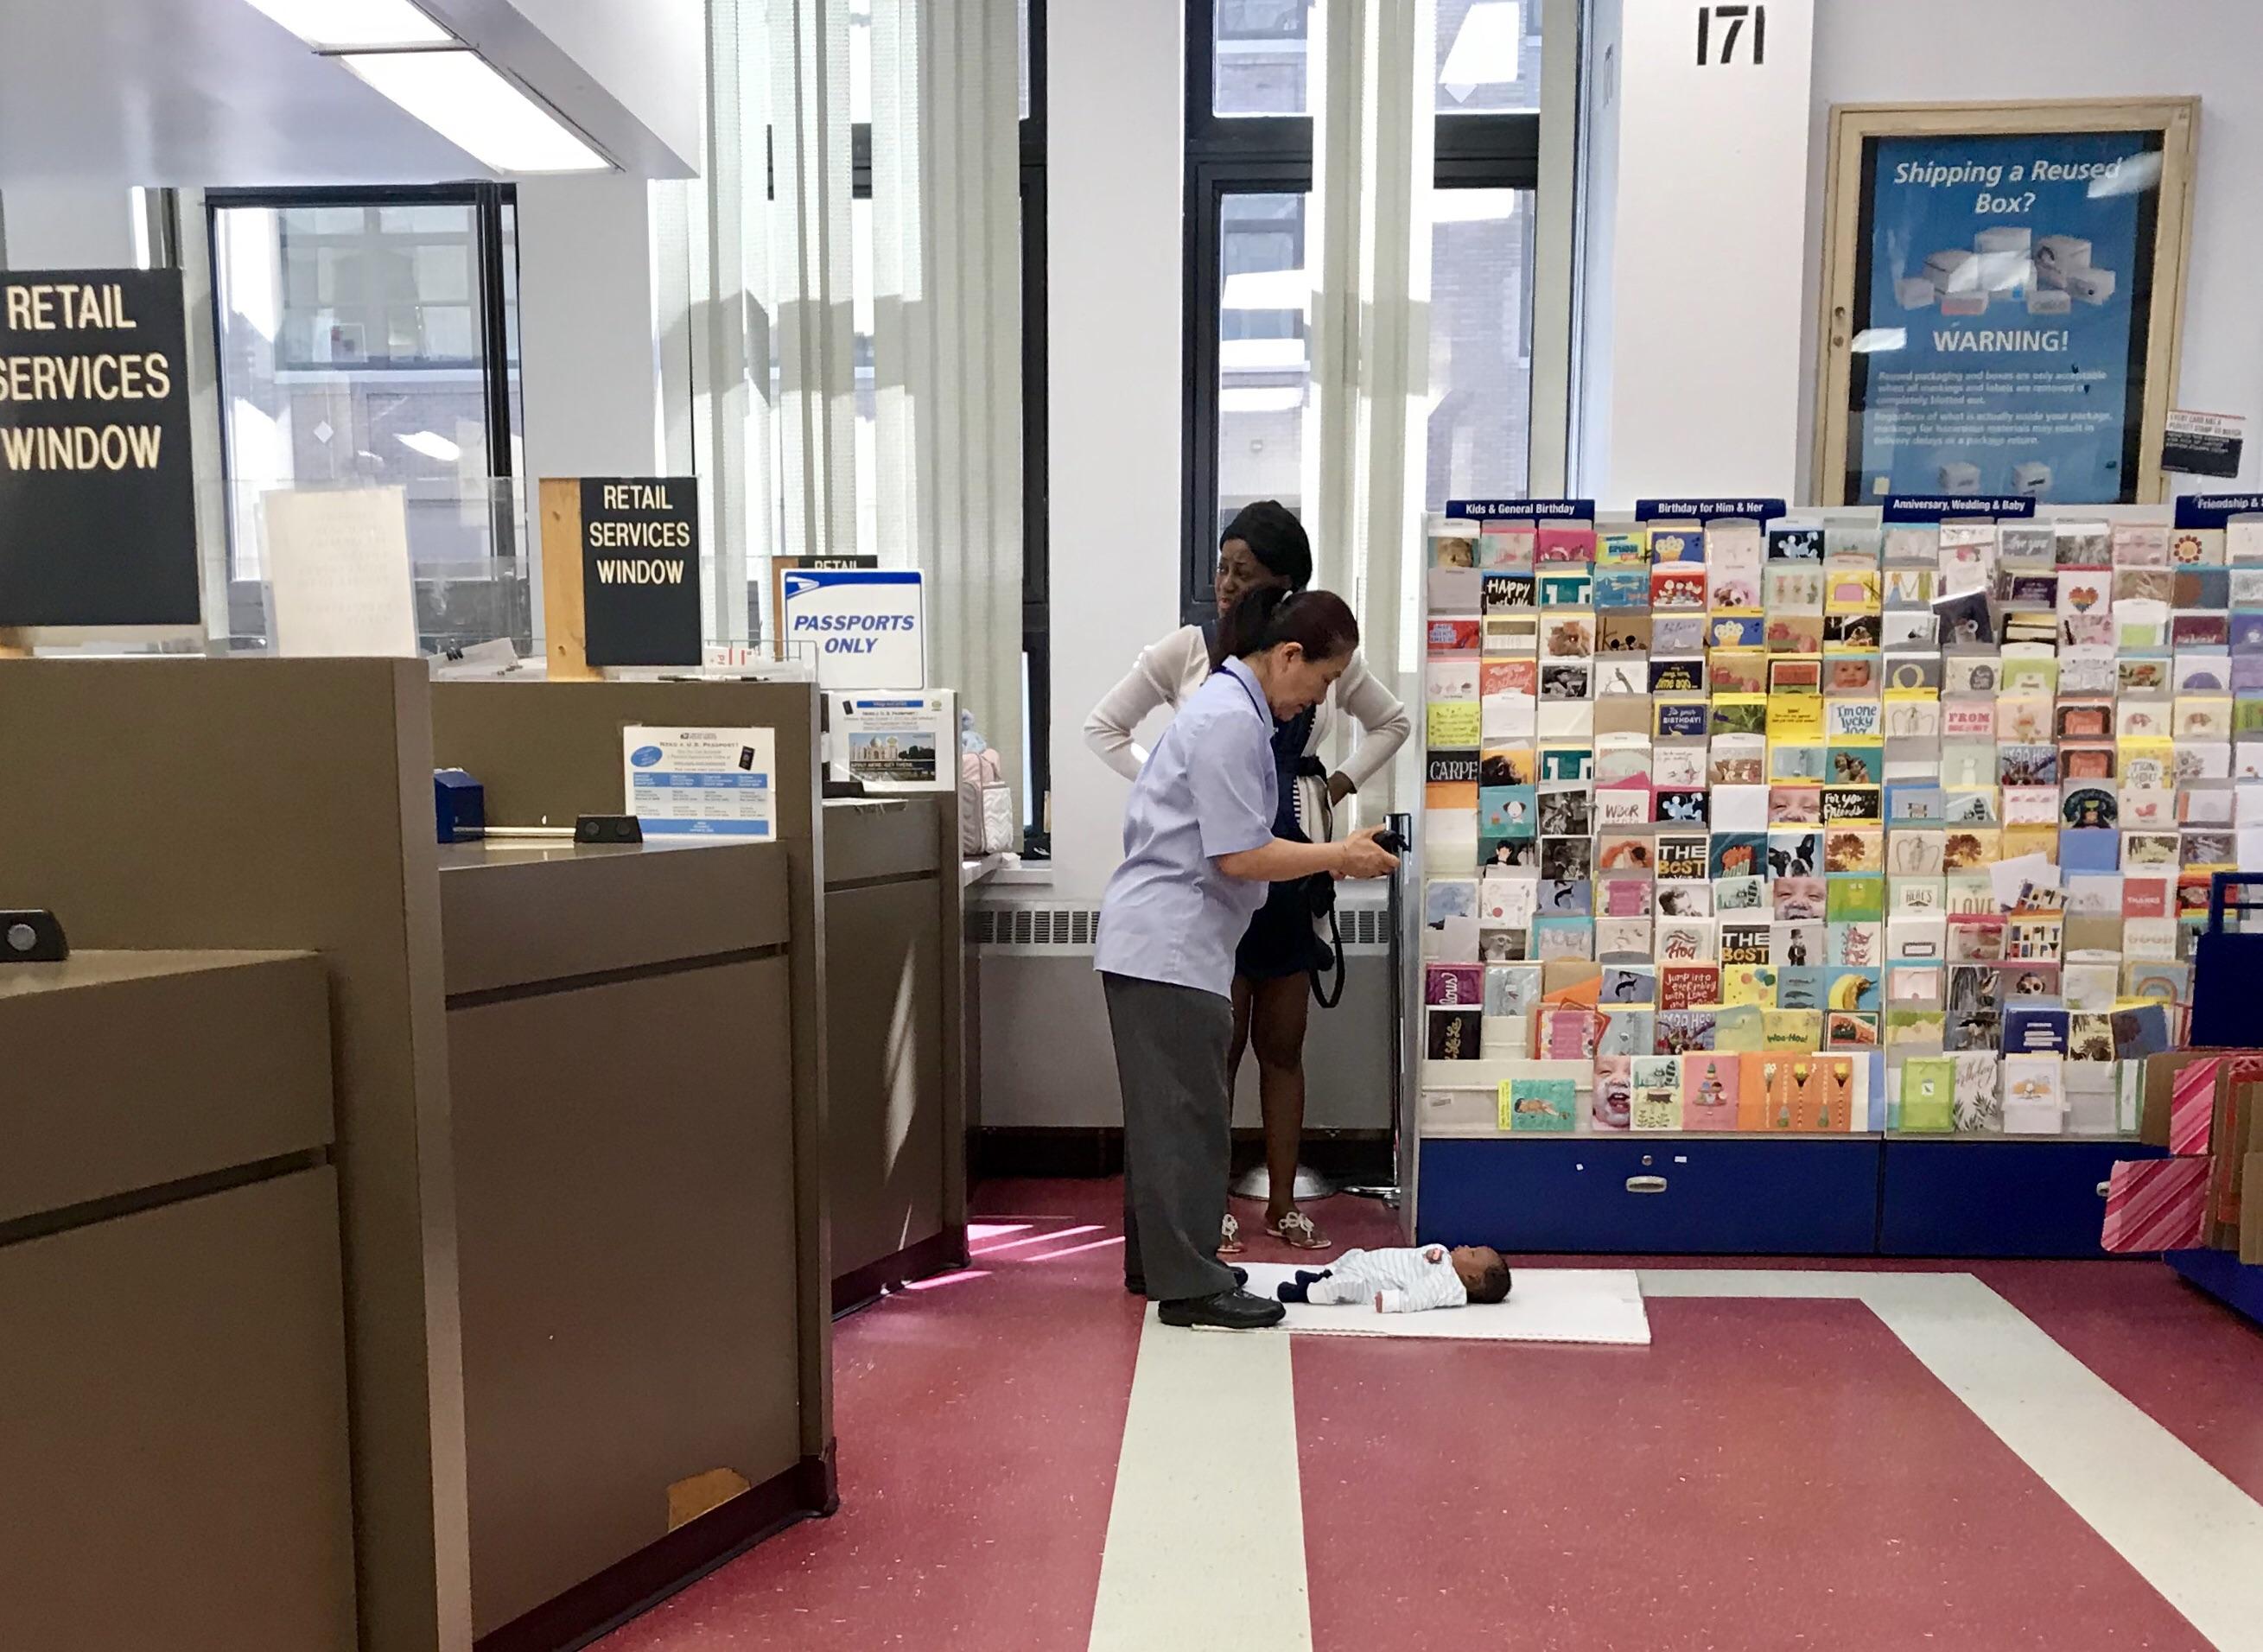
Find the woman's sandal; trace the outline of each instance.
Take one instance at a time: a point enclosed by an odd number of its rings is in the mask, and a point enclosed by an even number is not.
[[[1220,1239],[1217,1253],[1221,1256],[1241,1254],[1246,1248],[1240,1236],[1238,1220],[1230,1211],[1223,1217]]]
[[[1331,1242],[1319,1231],[1311,1219],[1299,1210],[1292,1209],[1277,1222],[1269,1224],[1267,1230],[1269,1236],[1295,1249],[1317,1251],[1331,1248]]]

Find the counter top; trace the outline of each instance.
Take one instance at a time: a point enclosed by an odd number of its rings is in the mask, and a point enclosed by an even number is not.
[[[205,973],[314,956],[301,951],[254,950],[81,950],[62,962],[0,965],[0,999],[152,979],[162,977]]]

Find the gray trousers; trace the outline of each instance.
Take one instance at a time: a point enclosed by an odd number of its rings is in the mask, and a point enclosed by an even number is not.
[[[1232,1005],[1227,998],[1182,985],[1103,973],[1124,1106],[1125,1165],[1125,1270],[1128,1279],[1145,1279],[1147,1296],[1159,1302],[1207,1296],[1234,1288],[1233,1276],[1216,1255],[1230,1177],[1231,1104],[1226,1063],[1232,1032]]]

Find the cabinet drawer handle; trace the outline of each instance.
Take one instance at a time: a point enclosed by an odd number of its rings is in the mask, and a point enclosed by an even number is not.
[[[1629,1193],[1639,1194],[1654,1194],[1667,1192],[1667,1179],[1659,1175],[1636,1175],[1627,1179],[1625,1187]]]
[[[2109,1196],[2110,1182],[2101,1180],[2097,1184],[2096,1188],[2097,1194],[2101,1198]]]

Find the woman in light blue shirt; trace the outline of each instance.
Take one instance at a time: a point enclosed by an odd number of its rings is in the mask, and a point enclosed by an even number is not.
[[[1127,805],[1122,862],[1103,898],[1095,956],[1108,1004],[1125,1112],[1125,1265],[1127,1287],[1158,1302],[1166,1324],[1250,1329],[1278,1322],[1281,1305],[1240,1290],[1240,1279],[1214,1254],[1229,1183],[1231,1100],[1227,1069],[1235,949],[1271,884],[1316,876],[1380,877],[1397,864],[1370,828],[1341,842],[1295,843],[1275,836],[1276,768],[1270,746],[1275,725],[1318,703],[1349,664],[1358,643],[1357,624],[1343,600],[1329,592],[1275,590],[1245,595],[1220,622],[1220,667],[1188,698],[1141,769]]]

